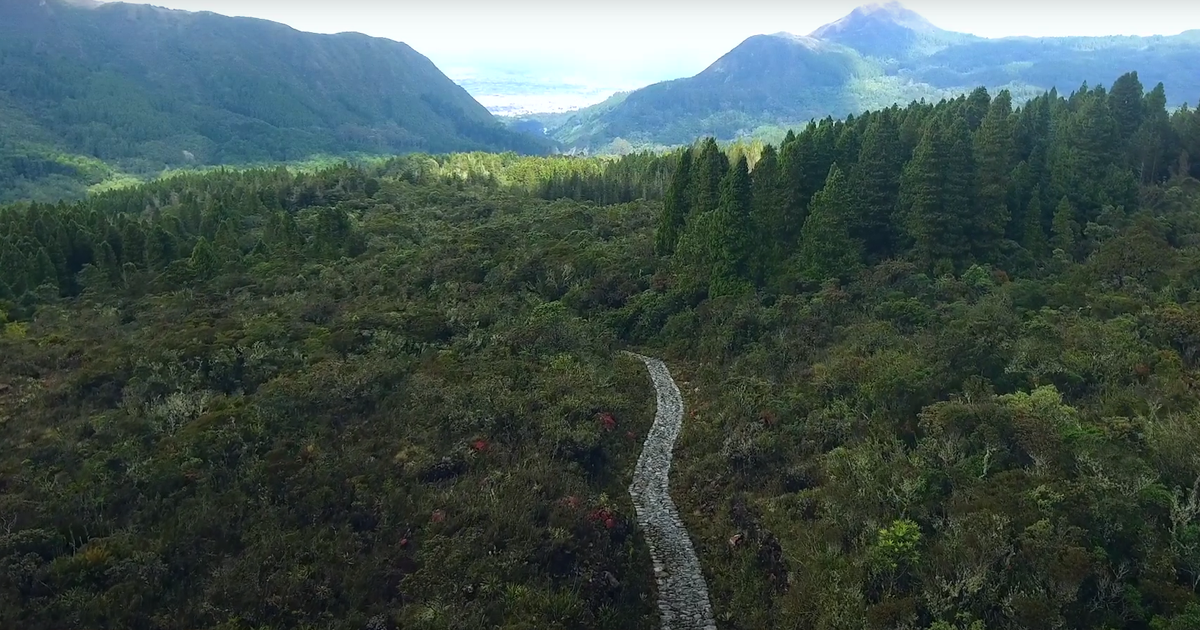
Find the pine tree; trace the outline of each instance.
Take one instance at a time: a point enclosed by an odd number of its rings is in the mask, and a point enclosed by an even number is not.
[[[98,246],[96,264],[98,268],[113,285],[119,284],[121,273],[120,263],[118,258],[108,240],[102,240]]]
[[[179,256],[179,248],[178,243],[174,235],[166,230],[161,226],[155,226],[147,239],[147,261],[150,266],[158,268],[164,268]]]
[[[240,258],[242,252],[234,229],[232,220],[224,220],[217,229],[213,245],[220,258],[224,260],[230,260]]]
[[[754,227],[757,252],[754,275],[756,282],[761,282],[780,268],[787,254],[787,245],[783,238],[783,234],[798,232],[798,226],[787,225],[791,216],[787,211],[787,198],[778,155],[773,146],[767,144],[751,175],[752,191],[751,223]]]
[[[145,267],[147,258],[147,250],[146,235],[140,224],[135,221],[127,221],[122,231],[122,241],[124,248],[122,262],[128,262],[140,267]]]
[[[56,268],[49,255],[45,247],[40,247],[38,251],[33,271],[30,278],[29,286],[36,288],[44,284],[50,284],[56,287],[59,286],[59,282]]]
[[[823,186],[830,167],[834,160],[837,138],[832,120],[828,119],[818,124],[810,123],[803,132],[795,136],[795,140],[785,146],[779,156],[786,200],[788,220],[785,224],[789,227],[782,235],[783,242],[790,248],[799,237],[799,227],[803,225],[806,219],[808,204],[814,194]]]
[[[1129,140],[1141,125],[1144,114],[1143,106],[1144,88],[1135,71],[1123,75],[1115,81],[1108,96],[1108,108],[1112,113],[1116,123],[1119,138],[1123,142]]]
[[[838,134],[833,157],[834,161],[840,164],[853,165],[858,161],[859,157],[862,139],[857,127],[852,124],[853,119],[851,117],[843,127]]]
[[[963,118],[944,113],[940,119],[929,125],[902,177],[900,198],[902,219],[906,234],[912,243],[914,256],[923,264],[948,271],[967,265],[972,247],[970,240],[974,220],[974,161],[971,135]]]
[[[813,197],[809,205],[809,213],[802,230],[799,257],[802,274],[811,281],[819,282],[832,277],[844,277],[854,272],[862,263],[862,245],[850,236],[847,220],[853,211],[854,200],[845,177],[836,163],[830,170],[824,186]]]
[[[941,212],[941,191],[943,184],[943,173],[946,167],[946,153],[939,125],[929,125],[914,151],[912,158],[906,165],[902,174],[899,199],[900,207],[899,215],[905,235],[910,243],[916,258],[926,264],[931,264],[937,253],[939,233],[936,229],[937,219]]]
[[[720,190],[720,182],[729,170],[729,164],[727,156],[721,151],[714,138],[710,137],[703,142],[698,159],[693,165],[693,177],[691,187],[694,195],[689,217],[706,213],[715,210],[719,202]]]
[[[851,224],[851,235],[863,243],[868,260],[878,261],[895,254],[896,236],[893,222],[905,159],[897,125],[891,110],[885,110],[871,118],[863,137],[858,160],[850,172],[848,180],[855,197],[855,210]]]
[[[207,280],[215,277],[220,268],[220,261],[216,252],[207,239],[202,236],[196,242],[189,259],[189,265],[196,277],[202,280]]]
[[[969,265],[974,239],[979,236],[977,229],[979,222],[975,207],[976,197],[976,173],[973,140],[966,119],[958,118],[949,126],[946,146],[947,154],[946,169],[942,194],[943,232],[946,238],[941,244],[947,256],[958,269],[964,269]]]
[[[969,130],[973,132],[977,130],[992,107],[992,100],[986,88],[982,87],[978,87],[969,95],[964,99],[962,115],[966,122]]]
[[[655,240],[655,251],[660,257],[672,254],[684,229],[686,221],[691,209],[690,188],[692,176],[692,150],[689,146],[682,153],[663,201],[663,206],[656,229]]]
[[[1069,259],[1073,259],[1078,239],[1079,226],[1076,217],[1076,210],[1065,195],[1060,201],[1054,212],[1052,227],[1052,244],[1055,250],[1061,250]]]
[[[1009,181],[1014,153],[1013,132],[1011,124],[1012,109],[1010,93],[1006,90],[997,95],[975,134],[974,151],[976,166],[976,180],[977,206],[972,241],[976,257],[981,260],[993,260],[998,253],[1010,216],[1008,203]]]
[[[1138,175],[1139,181],[1144,184],[1163,182],[1167,174],[1168,153],[1177,146],[1177,140],[1174,136],[1166,106],[1167,102],[1164,86],[1160,81],[1145,97],[1143,101],[1144,116],[1141,125],[1130,141],[1131,166]]]
[[[708,244],[713,264],[711,272],[710,295],[715,296],[736,293],[747,286],[747,282],[751,277],[754,254],[755,236],[750,214],[752,203],[752,186],[746,157],[742,155],[722,180],[719,205],[717,210],[718,224],[718,238]]]
[[[268,224],[266,233],[268,246],[275,255],[290,255],[299,250],[303,240],[296,222],[290,213],[281,210],[274,212]]]
[[[1046,255],[1048,247],[1043,221],[1043,215],[1040,186],[1035,186],[1028,205],[1025,211],[1025,220],[1023,236],[1021,243],[1035,258],[1040,258]]]

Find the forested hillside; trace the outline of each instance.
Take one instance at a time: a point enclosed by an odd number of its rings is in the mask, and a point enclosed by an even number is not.
[[[1171,95],[1171,108],[1200,97],[1200,75],[1192,70],[1200,64],[1200,29],[1169,36],[1137,37],[983,38],[941,29],[895,1],[861,6],[842,19],[819,28],[806,36],[781,33],[752,36],[692,77],[657,83],[630,93],[611,106],[587,108],[571,116],[528,117],[543,122],[550,136],[575,149],[618,153],[625,147],[675,146],[692,142],[694,138],[710,134],[721,140],[774,133],[776,129],[830,116],[839,117],[915,101],[936,102],[968,93],[977,86],[1008,90],[1018,104],[1053,88],[1065,90],[1103,82],[1135,68],[1149,85],[1163,81]]]
[[[720,628],[1185,630],[1200,626],[1200,283],[1200,172],[1188,157],[1200,153],[1200,115],[1188,108],[1168,115],[1163,91],[1126,74],[1108,88],[1042,96],[1017,109],[1003,91],[813,123],[777,147],[721,149],[712,140],[662,157],[642,154],[607,161],[478,154],[403,157],[374,168],[341,167],[303,175],[281,169],[180,176],[67,204],[20,204],[0,210],[0,354],[0,626],[28,628],[656,628],[651,565],[624,489],[655,409],[643,367],[615,351],[630,347],[668,360],[688,410],[671,477],[672,494],[694,539]]]
[[[155,174],[170,166],[303,160],[317,154],[436,152],[475,150],[515,150],[527,153],[546,153],[550,144],[508,130],[421,54],[402,43],[355,34],[323,35],[299,32],[278,23],[120,3],[94,5],[53,0],[5,0],[0,8],[0,202],[29,197],[59,198],[81,194],[85,188],[120,173]]]

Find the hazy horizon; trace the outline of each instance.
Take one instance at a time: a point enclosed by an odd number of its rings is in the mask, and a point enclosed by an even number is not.
[[[320,33],[357,32],[404,42],[426,56],[493,111],[538,110],[537,106],[525,106],[508,85],[514,81],[541,83],[555,88],[546,92],[544,109],[559,110],[597,102],[616,91],[632,89],[659,81],[694,75],[751,35],[784,31],[803,35],[844,16],[864,2],[837,0],[808,5],[767,0],[744,0],[731,12],[727,3],[637,2],[618,0],[591,9],[537,0],[486,3],[475,0],[444,0],[438,4],[384,3],[367,0],[346,0],[335,4],[254,0],[160,0],[143,3],[170,8],[267,19],[301,30]],[[1131,11],[1121,5],[1080,2],[1023,2],[981,5],[932,0],[912,0],[903,4],[943,29],[989,37],[1026,36],[1169,35],[1200,27],[1200,3],[1188,5],[1162,0],[1146,0]]]

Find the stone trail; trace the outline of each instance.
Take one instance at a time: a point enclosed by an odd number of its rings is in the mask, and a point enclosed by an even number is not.
[[[653,562],[658,591],[661,626],[662,630],[716,630],[706,584],[691,541],[669,494],[669,477],[673,447],[681,429],[683,414],[682,397],[666,366],[661,360],[629,353],[645,363],[657,394],[657,409],[655,419],[638,460],[629,492],[633,500],[638,522],[648,543]]]

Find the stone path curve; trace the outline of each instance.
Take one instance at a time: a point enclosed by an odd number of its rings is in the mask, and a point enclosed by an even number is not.
[[[673,447],[682,426],[683,406],[681,394],[664,363],[660,360],[631,353],[627,353],[645,363],[657,394],[657,409],[655,419],[638,460],[629,492],[633,500],[638,522],[649,545],[657,584],[662,630],[716,630],[707,587],[691,541],[669,494],[669,477]]]

